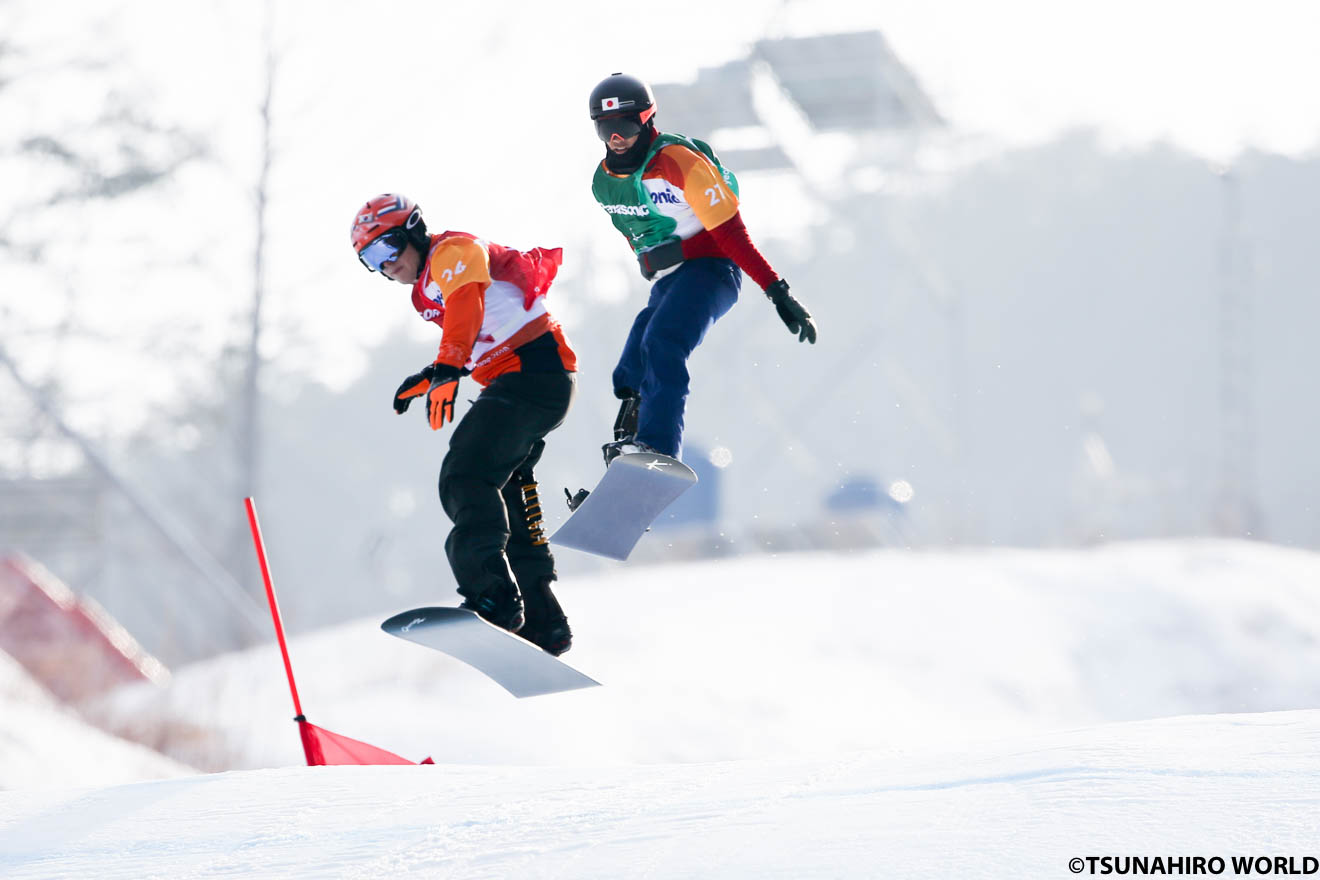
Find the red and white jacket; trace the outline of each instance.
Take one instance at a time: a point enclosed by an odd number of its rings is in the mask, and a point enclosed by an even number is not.
[[[464,232],[447,231],[431,237],[431,246],[420,276],[412,290],[412,303],[421,317],[442,327],[442,339],[436,362],[470,370],[473,379],[484,386],[500,375],[522,369],[516,349],[548,332],[553,334],[564,370],[574,373],[577,368],[576,356],[560,326],[547,309],[543,300],[562,262],[562,248],[538,248],[525,252],[490,242]]]

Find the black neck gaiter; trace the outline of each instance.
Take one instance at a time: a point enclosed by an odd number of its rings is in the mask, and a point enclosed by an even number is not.
[[[657,134],[653,125],[648,123],[643,129],[635,144],[621,155],[606,147],[605,165],[608,170],[616,174],[631,174],[638,170]]]

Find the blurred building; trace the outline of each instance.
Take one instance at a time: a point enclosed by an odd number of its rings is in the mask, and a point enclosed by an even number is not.
[[[702,447],[689,443],[683,450],[682,459],[696,474],[698,482],[684,493],[664,511],[652,528],[663,529],[679,528],[697,525],[712,526],[718,522],[721,503],[722,483],[721,469],[712,462],[710,453]]]
[[[44,567],[19,553],[0,557],[0,650],[10,655],[51,692],[68,703],[97,698],[118,685],[145,681],[164,683],[169,672],[98,604],[86,597],[80,597]]]
[[[795,130],[805,127],[812,133],[844,133],[854,138],[923,131],[943,124],[931,101],[877,30],[757,41],[747,57],[699,71],[695,81],[686,84],[664,83],[653,85],[661,128],[713,140],[725,164],[739,172],[774,170],[805,172],[801,157],[794,157]]]

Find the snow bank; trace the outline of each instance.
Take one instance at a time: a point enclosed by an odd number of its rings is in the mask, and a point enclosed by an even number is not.
[[[102,785],[145,779],[156,779],[196,773],[193,769],[134,743],[115,738],[88,724],[46,692],[7,654],[0,653],[0,789]]]
[[[980,740],[1107,722],[1189,714],[1286,710],[1320,705],[1320,554],[1255,543],[1206,540],[1122,544],[1078,551],[988,549],[938,553],[895,550],[744,558],[653,568],[619,566],[609,573],[564,583],[559,591],[577,635],[567,659],[606,687],[518,701],[461,663],[381,634],[374,619],[299,637],[297,620],[286,621],[304,709],[312,722],[417,760],[429,754],[442,763],[594,766],[801,757]],[[125,691],[99,709],[117,728],[196,767],[222,769],[299,765],[302,758],[278,651],[272,645],[177,670],[170,688]]]
[[[1070,860],[1107,857],[1295,857],[1315,855],[1320,762],[1320,711],[1164,719],[1021,737],[955,750],[871,751],[800,760],[573,768],[504,766],[328,767],[249,771],[91,790],[0,793],[0,875],[18,880],[70,877],[135,880],[143,877],[586,878],[654,877],[787,878],[1068,877]]]

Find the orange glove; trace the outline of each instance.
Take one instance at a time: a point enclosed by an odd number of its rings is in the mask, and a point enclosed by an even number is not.
[[[430,426],[433,430],[438,430],[454,419],[454,407],[458,384],[463,372],[459,368],[437,362],[431,366],[431,379],[427,396],[427,409]]]

